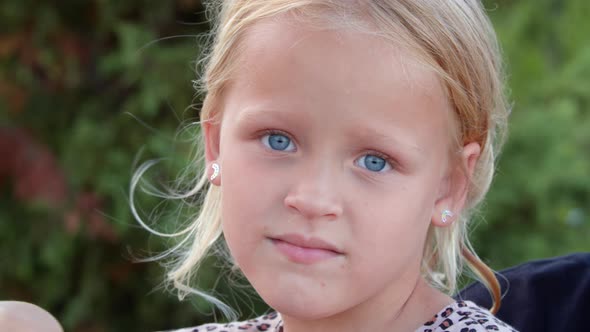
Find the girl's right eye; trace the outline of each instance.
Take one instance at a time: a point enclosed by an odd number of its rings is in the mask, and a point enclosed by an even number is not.
[[[290,138],[283,134],[279,133],[271,133],[264,134],[261,138],[262,143],[268,148],[278,151],[283,151],[290,152],[295,151],[295,146]]]

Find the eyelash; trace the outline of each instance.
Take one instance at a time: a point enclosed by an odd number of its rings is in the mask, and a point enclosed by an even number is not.
[[[264,136],[265,135],[271,135],[275,134],[279,135],[283,135],[287,137],[292,140],[293,140],[292,136],[288,133],[284,131],[276,129],[264,129],[259,136],[260,137]]]
[[[281,130],[273,129],[265,129],[257,135],[258,140],[266,135],[281,135],[286,136],[297,148],[297,142],[293,137],[293,136],[286,132]]]
[[[364,152],[361,156],[368,155],[372,155],[381,158],[387,162],[390,165],[392,169],[397,169],[398,164],[393,158],[386,154],[375,150],[369,150]],[[273,129],[265,129],[257,136],[258,140],[266,135],[283,135],[287,137],[294,143],[295,147],[298,145],[296,141],[293,136],[286,132],[281,130]],[[371,172],[374,173],[379,173],[377,172]]]

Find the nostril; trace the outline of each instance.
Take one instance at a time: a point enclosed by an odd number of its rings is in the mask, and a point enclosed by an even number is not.
[[[284,201],[284,205],[288,208],[296,211],[301,212],[298,208],[299,205],[302,205],[296,200],[298,199],[294,196],[293,196],[290,195],[286,197]]]

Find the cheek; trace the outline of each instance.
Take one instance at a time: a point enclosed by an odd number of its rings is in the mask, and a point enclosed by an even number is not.
[[[223,208],[229,210],[234,210],[234,207],[242,207],[238,213],[256,213],[264,206],[274,206],[280,202],[279,192],[282,184],[286,179],[281,177],[281,174],[272,168],[259,157],[246,149],[235,149],[235,151],[229,151],[229,156],[223,158],[222,171],[222,192],[227,194],[222,195],[224,204]]]
[[[258,249],[272,225],[278,218],[282,202],[279,191],[280,179],[270,174],[264,164],[247,149],[233,149],[229,148],[224,151],[222,162],[221,178],[222,182],[221,187],[222,202],[221,213],[224,236],[233,256],[239,264],[245,268],[248,263],[248,257]]]
[[[433,196],[429,190],[418,190],[418,183],[404,184],[400,183],[396,184],[397,189],[382,195],[375,195],[365,194],[366,199],[361,201],[355,213],[352,234],[355,234],[361,264],[375,264],[369,269],[382,268],[388,270],[399,268],[410,261],[419,261],[422,256],[424,241],[430,222],[430,213],[433,202]],[[403,188],[412,188],[412,190],[407,190]]]

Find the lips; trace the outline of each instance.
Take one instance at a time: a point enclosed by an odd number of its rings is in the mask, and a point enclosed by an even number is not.
[[[317,238],[307,238],[298,234],[286,234],[279,236],[270,238],[275,247],[292,262],[307,265],[316,263],[343,255],[343,252],[335,246],[324,240]]]

